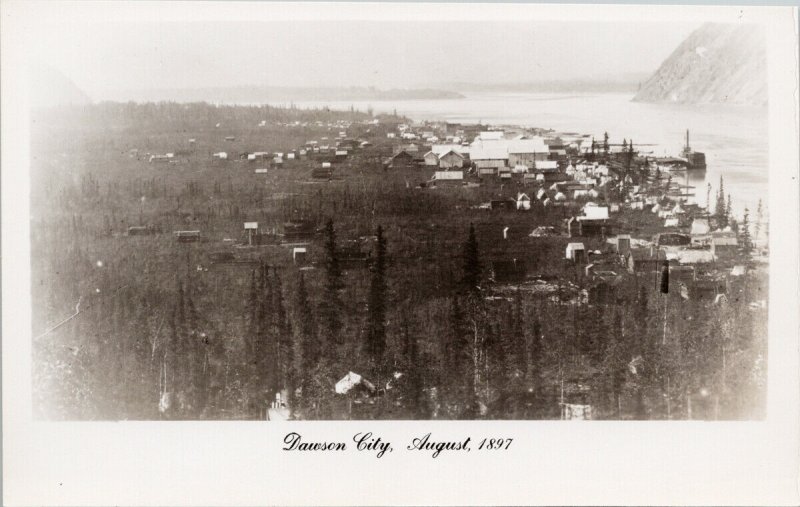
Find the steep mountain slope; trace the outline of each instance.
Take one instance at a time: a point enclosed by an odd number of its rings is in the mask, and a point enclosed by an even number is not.
[[[759,25],[705,24],[690,35],[662,64],[655,74],[644,83],[633,100],[644,102],[711,103],[727,103],[757,105],[766,105],[768,97],[767,87],[765,43],[763,30]]]
[[[58,70],[43,64],[34,64],[29,69],[29,100],[31,107],[38,108],[72,105],[83,105],[92,103],[90,98],[71,80]]]

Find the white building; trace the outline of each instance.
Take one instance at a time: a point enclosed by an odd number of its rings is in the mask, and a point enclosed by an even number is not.
[[[527,194],[523,193],[518,193],[516,200],[516,206],[517,210],[530,210],[531,204],[531,199]]]
[[[440,155],[438,159],[438,163],[440,168],[444,169],[461,168],[464,166],[465,157],[461,153],[451,150]]]
[[[524,165],[532,169],[537,162],[546,161],[549,156],[549,149],[542,138],[538,137],[530,139],[519,139],[508,142],[508,153],[509,165],[513,166],[518,165]]]
[[[433,178],[435,180],[441,181],[450,180],[450,181],[455,180],[463,180],[463,171],[457,171],[451,170],[449,171],[435,171]]]
[[[569,243],[566,248],[566,259],[576,261],[585,255],[585,247],[583,243],[579,242]]]
[[[502,167],[507,167],[508,163],[508,149],[506,141],[482,141],[478,140],[471,144],[469,153],[472,163],[479,169],[492,169],[496,170]]]
[[[432,151],[428,151],[423,157],[425,166],[434,167],[438,167],[439,163],[439,158],[437,154]]]

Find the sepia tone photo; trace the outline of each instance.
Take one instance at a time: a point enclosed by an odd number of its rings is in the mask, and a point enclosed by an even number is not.
[[[62,26],[42,37],[30,75],[30,220],[33,413],[37,420],[672,420],[762,420],[766,417],[769,254],[767,61],[764,25],[750,23],[594,21],[436,21],[345,21],[97,22],[92,31]]]

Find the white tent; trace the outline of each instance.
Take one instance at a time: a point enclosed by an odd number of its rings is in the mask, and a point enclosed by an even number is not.
[[[584,206],[584,217],[578,217],[579,219],[590,220],[606,220],[609,218],[608,207],[604,206],[596,206],[598,205],[590,206]]]
[[[346,394],[358,385],[363,385],[370,391],[375,391],[375,386],[360,375],[353,372],[349,372],[344,377],[335,384],[335,392],[338,394]]]
[[[702,218],[695,218],[691,225],[691,229],[690,233],[693,235],[702,235],[707,234],[711,231],[708,223],[708,219]]]
[[[564,403],[562,406],[562,420],[592,420],[592,410],[591,405],[577,404],[570,404]]]

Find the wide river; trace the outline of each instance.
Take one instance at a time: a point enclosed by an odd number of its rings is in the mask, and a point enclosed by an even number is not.
[[[712,185],[712,202],[722,174],[726,191],[732,195],[734,211],[739,217],[747,206],[753,222],[758,199],[763,199],[766,216],[768,161],[768,109],[740,106],[714,105],[691,106],[631,102],[631,94],[609,93],[579,94],[537,93],[468,93],[464,99],[351,102],[296,102],[297,107],[317,107],[328,106],[333,109],[348,109],[352,106],[364,112],[371,106],[375,112],[389,113],[396,109],[397,113],[418,120],[444,120],[453,122],[518,125],[553,129],[559,131],[593,135],[602,141],[604,131],[609,133],[611,143],[621,143],[623,138],[633,139],[640,148],[655,155],[679,155],[684,142],[685,130],[689,128],[691,145],[695,150],[705,152],[708,168],[705,174],[690,176],[689,184],[695,186],[696,203],[705,204],[708,182]]]

